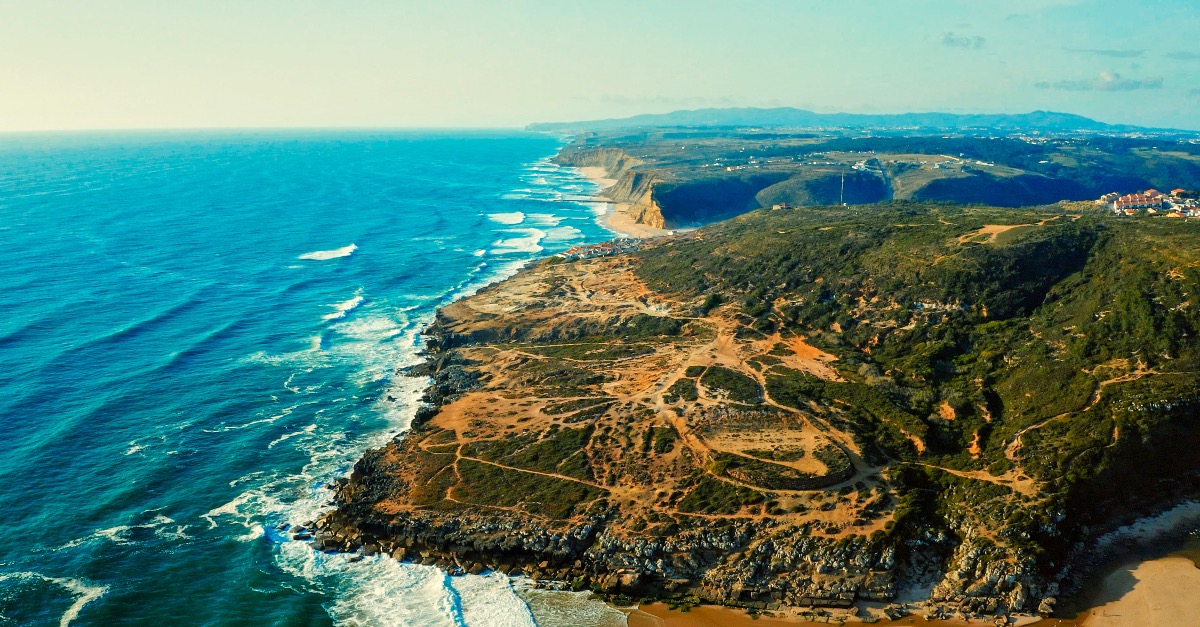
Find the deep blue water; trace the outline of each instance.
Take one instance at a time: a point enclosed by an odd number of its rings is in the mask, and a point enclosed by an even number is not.
[[[407,426],[423,381],[395,375],[395,369],[415,361],[420,333],[435,308],[515,270],[523,262],[579,243],[612,237],[596,224],[596,207],[579,201],[595,189],[577,174],[548,164],[560,139],[523,133],[414,132],[219,132],[0,136],[0,438],[0,625],[449,625],[519,625],[582,622],[596,607],[526,591],[500,576],[449,578],[432,568],[317,554],[276,527],[310,520],[329,505],[325,483],[347,471],[365,447],[383,442]]]

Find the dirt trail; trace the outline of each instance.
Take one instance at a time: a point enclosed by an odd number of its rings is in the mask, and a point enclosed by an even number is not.
[[[1080,409],[1070,412],[1062,413],[1042,420],[1019,430],[1005,449],[1006,458],[1013,462],[1017,462],[1017,457],[1023,446],[1023,437],[1026,433],[1043,427],[1052,422],[1077,413],[1084,413],[1090,410],[1099,402],[1104,388],[1113,384],[1137,380],[1145,376],[1162,374],[1156,371],[1147,369],[1144,364],[1139,362],[1137,369],[1133,371],[1117,377],[1098,382],[1088,402]]]

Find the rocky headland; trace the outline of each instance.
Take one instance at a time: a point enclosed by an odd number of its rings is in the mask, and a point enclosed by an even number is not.
[[[1052,612],[1057,598],[1078,584],[1078,565],[1095,537],[1140,512],[1151,513],[1196,492],[1199,351],[1190,334],[1200,329],[1189,294],[1200,293],[1199,230],[1112,223],[1057,207],[1018,211],[899,203],[869,207],[765,210],[686,234],[653,240],[636,253],[570,261],[549,259],[443,309],[426,333],[427,362],[408,374],[431,377],[425,404],[411,430],[366,455],[336,487],[337,509],[316,520],[314,541],[320,549],[388,554],[466,574],[492,570],[527,576],[550,586],[688,603],[706,602],[765,610],[789,607],[847,607],[865,600],[893,618],[918,607],[930,616],[994,618]],[[606,166],[619,170],[629,156],[612,152]]]

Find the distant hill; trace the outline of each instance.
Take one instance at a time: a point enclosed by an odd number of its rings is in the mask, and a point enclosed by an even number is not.
[[[823,113],[788,107],[772,108],[715,108],[684,110],[661,114],[645,114],[626,118],[571,122],[530,124],[526,129],[534,131],[569,132],[662,127],[790,127],[856,129],[908,129],[1024,131],[1061,132],[1122,132],[1153,130],[1129,125],[1112,125],[1078,115],[1040,110],[1022,114],[983,114],[919,113],[882,114]]]

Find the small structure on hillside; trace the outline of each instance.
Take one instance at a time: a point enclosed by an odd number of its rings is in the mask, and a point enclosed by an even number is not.
[[[638,250],[640,240],[633,238],[621,238],[596,244],[575,246],[556,255],[560,258],[569,260],[584,259],[613,255]]]

